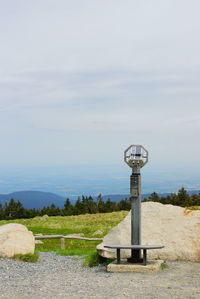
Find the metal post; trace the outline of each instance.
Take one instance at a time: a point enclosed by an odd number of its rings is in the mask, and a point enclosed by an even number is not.
[[[130,145],[124,153],[124,160],[132,169],[132,174],[130,177],[130,185],[131,207],[131,245],[141,245],[141,181],[140,170],[148,161],[148,154],[147,150],[145,150],[143,146],[139,145]],[[127,261],[134,263],[142,262],[141,255],[141,249],[131,249],[131,257]]]
[[[120,264],[120,248],[117,248],[117,264]]]
[[[140,229],[141,223],[141,192],[140,188],[141,184],[140,173],[134,173],[134,169],[133,168],[133,173],[130,178],[130,182],[131,206],[131,244],[134,245],[140,245],[141,239],[141,227]]]
[[[140,245],[141,243],[141,182],[140,169],[139,167],[135,167],[131,170],[133,170],[132,174],[130,177],[130,184],[131,204],[131,245]],[[133,249],[131,252],[131,257],[128,262],[141,262],[141,250]]]

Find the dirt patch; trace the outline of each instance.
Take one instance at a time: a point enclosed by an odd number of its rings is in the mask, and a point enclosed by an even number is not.
[[[193,213],[189,210],[184,210],[183,215],[186,216],[191,216],[192,214]]]

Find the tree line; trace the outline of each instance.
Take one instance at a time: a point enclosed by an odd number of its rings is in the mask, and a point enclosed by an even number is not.
[[[123,199],[118,202],[112,201],[109,199],[105,200],[104,201],[100,193],[95,200],[90,196],[85,196],[79,197],[73,205],[68,197],[64,203],[64,208],[62,209],[53,204],[49,206],[45,207],[41,209],[25,209],[20,201],[16,201],[12,199],[4,205],[0,204],[0,220],[4,219],[9,220],[9,219],[32,218],[38,216],[48,215],[49,216],[67,216],[85,214],[106,213],[115,211],[126,210],[131,210],[131,199],[127,198]],[[200,206],[200,193],[198,194],[189,195],[185,189],[181,188],[177,194],[173,193],[165,197],[160,197],[157,193],[153,192],[149,197],[144,199],[144,201],[148,201],[159,202],[165,204],[169,204],[176,205],[184,207],[195,206]]]
[[[152,193],[149,197],[144,199],[144,201],[148,201],[159,202],[163,204],[170,204],[183,207],[198,206],[200,206],[200,192],[199,194],[195,194],[189,195],[185,189],[183,188],[181,188],[176,195],[176,193],[171,193],[170,195],[166,196],[160,196],[155,192]]]
[[[105,201],[100,194],[95,200],[90,196],[85,196],[79,197],[73,205],[68,197],[64,203],[64,208],[62,209],[54,204],[49,205],[51,206],[44,207],[41,209],[28,209],[24,208],[21,202],[16,200],[12,199],[4,205],[0,204],[0,220],[18,219],[23,218],[33,218],[33,217],[46,215],[51,216],[67,216],[85,214],[106,213],[115,211],[126,210],[130,210],[131,206],[131,202],[128,198],[123,199],[119,202],[115,202],[108,199]]]

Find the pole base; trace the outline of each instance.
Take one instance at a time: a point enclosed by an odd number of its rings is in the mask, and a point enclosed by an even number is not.
[[[135,264],[139,263],[143,263],[143,258],[139,258],[129,257],[131,258],[127,258],[127,262],[130,263],[137,263]]]
[[[122,260],[120,264],[117,264],[117,261],[115,261],[111,263],[107,266],[107,271],[110,272],[129,272],[148,273],[152,273],[153,274],[157,272],[161,269],[161,264],[164,262],[161,260],[149,260],[147,266],[144,267],[142,264],[137,264],[129,263],[125,260]]]

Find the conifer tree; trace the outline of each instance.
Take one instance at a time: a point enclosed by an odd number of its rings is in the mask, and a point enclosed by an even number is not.
[[[6,219],[19,219],[24,217],[25,215],[25,210],[23,206],[20,201],[16,201],[13,199],[11,199],[10,202],[5,204],[4,213]]]
[[[64,204],[64,208],[63,213],[64,215],[68,216],[73,214],[73,206],[72,206],[69,198],[67,198]]]

